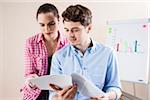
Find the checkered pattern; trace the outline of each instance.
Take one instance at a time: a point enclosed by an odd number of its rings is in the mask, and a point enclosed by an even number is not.
[[[28,39],[27,40],[25,46],[24,56],[25,60],[25,76],[24,74],[25,78],[26,78],[32,74],[37,74],[38,76],[42,76],[47,74],[48,66],[48,53],[43,39],[43,35],[41,34],[42,33],[38,34]],[[30,88],[29,86],[25,84],[21,90],[22,93],[23,91],[24,100],[36,100],[36,99],[39,95],[41,91],[41,90],[37,88],[35,89]],[[61,34],[59,34],[59,38],[58,43],[57,50],[61,48],[67,44],[68,43],[66,39],[63,38]]]

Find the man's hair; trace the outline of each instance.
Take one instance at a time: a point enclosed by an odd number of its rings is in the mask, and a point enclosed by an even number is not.
[[[36,15],[36,19],[38,19],[38,14],[42,13],[46,13],[50,12],[54,14],[54,16],[58,18],[59,20],[59,14],[58,10],[54,5],[49,3],[46,3],[42,5],[38,8]]]
[[[92,15],[91,11],[87,8],[81,5],[77,4],[77,5],[72,6],[74,5],[72,5],[67,8],[66,9],[62,14],[63,19],[63,23],[65,21],[69,22],[67,21],[79,22],[84,26],[86,27],[87,26],[92,23]]]

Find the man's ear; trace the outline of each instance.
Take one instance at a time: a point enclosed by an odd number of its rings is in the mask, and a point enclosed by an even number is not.
[[[90,32],[92,28],[92,24],[89,24],[87,27],[87,33],[91,33]]]

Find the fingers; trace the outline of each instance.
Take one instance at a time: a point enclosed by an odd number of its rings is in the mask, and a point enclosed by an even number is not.
[[[34,83],[33,85],[30,81],[28,85],[30,86],[30,88],[34,89],[38,88]]]
[[[66,87],[62,90],[57,92],[59,96],[64,97],[64,96],[72,87],[73,86],[69,86],[67,87]],[[65,97],[66,97],[66,96],[65,95]]]
[[[28,88],[31,89],[37,89],[38,87],[34,84],[31,83],[31,82],[27,82],[25,83]]]
[[[53,84],[49,84],[51,88],[52,87],[53,88],[56,93],[57,93],[58,97],[62,98],[62,100],[66,100],[74,98],[75,95],[77,91],[77,86],[70,86],[63,88],[63,89],[58,86]]]
[[[64,98],[69,98],[70,99],[74,98],[77,91],[77,86],[76,85],[74,86],[70,89],[68,90],[64,96]]]
[[[90,97],[90,100],[109,100],[108,97],[101,97],[98,96],[94,97]]]
[[[26,78],[26,80],[25,85],[26,83],[28,87],[34,89],[38,88],[36,85],[30,82],[30,79],[38,77],[36,74],[32,74]]]
[[[53,84],[49,84],[50,87],[56,92],[62,90],[62,88],[58,86]]]
[[[90,97],[90,100],[100,100],[96,97]]]
[[[36,85],[32,84],[33,83],[29,81],[28,85],[32,88],[33,87]]]

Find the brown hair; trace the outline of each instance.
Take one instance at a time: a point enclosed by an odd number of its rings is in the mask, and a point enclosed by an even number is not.
[[[67,8],[66,9],[62,14],[63,20],[63,22],[66,21],[80,22],[84,27],[85,25],[85,27],[92,23],[92,15],[91,11],[87,8],[81,5],[77,4],[77,5],[72,6],[74,5],[72,5]]]
[[[45,13],[52,12],[56,18],[57,17],[59,20],[59,14],[58,10],[54,5],[49,3],[46,3],[42,5],[38,8],[36,16],[36,19],[38,19],[38,14],[43,13]]]

